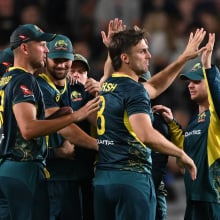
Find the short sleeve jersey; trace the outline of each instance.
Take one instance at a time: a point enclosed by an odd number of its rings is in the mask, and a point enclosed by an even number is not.
[[[80,147],[76,145],[75,147],[74,156],[74,163],[76,164],[77,170],[77,175],[79,179],[83,179],[92,178],[94,174],[94,164],[96,156],[96,152],[95,150],[87,149]],[[72,106],[73,110],[77,110],[81,108],[83,106],[90,100],[95,97],[86,91],[84,85],[80,83],[70,85],[71,95]],[[85,120],[78,122],[77,124],[81,129],[87,133],[87,134],[92,135],[92,129],[91,125],[89,121],[85,119]]]
[[[40,74],[37,79],[39,83],[44,96],[45,104],[46,109],[56,107],[71,106],[74,111],[77,110],[85,104],[88,100],[90,96],[88,94],[85,90],[82,84],[78,84],[77,86],[69,86],[66,81],[65,87],[59,87],[54,84],[46,74]],[[80,166],[76,158],[73,160],[64,159],[60,158],[47,158],[47,167],[51,175],[51,180],[67,180],[65,179],[72,180],[77,180],[84,175]],[[61,146],[64,140],[61,134],[54,133],[49,135],[48,144],[50,148],[55,148]]]
[[[36,119],[44,119],[45,112],[44,111],[44,104],[42,94],[39,86],[34,76],[23,69],[14,67],[10,69],[10,71],[4,74],[0,81],[0,117],[1,133],[0,150],[0,154],[1,158],[6,158],[19,161],[44,161],[47,153],[47,149],[46,142],[44,137],[40,137],[34,138],[30,140],[25,140],[22,136],[14,115],[13,110],[13,106],[18,103],[27,102],[32,104],[36,106],[37,112]]]
[[[99,156],[96,168],[99,169],[126,170],[144,173],[148,173],[151,172],[151,150],[144,144],[140,141],[134,132],[129,122],[129,116],[140,113],[148,114],[153,120],[153,115],[151,109],[150,99],[148,94],[142,84],[138,83],[128,76],[123,74],[115,73],[102,85],[102,89],[100,95],[101,101],[101,105],[97,115],[97,129],[99,149]]]
[[[155,186],[155,188],[158,188],[159,185],[162,179],[163,181],[166,173],[166,167],[168,160],[168,155],[153,151],[152,151],[151,157],[152,155],[152,175]],[[153,127],[161,133],[165,137],[169,140],[170,138],[168,126],[161,115],[157,113],[154,113],[154,118]]]
[[[77,110],[83,106],[90,100],[94,97],[93,96],[87,92],[86,93],[85,88],[83,84],[79,83],[71,85],[70,86],[71,96],[72,106],[73,110]]]
[[[54,84],[46,74],[40,74],[37,78],[37,80],[39,84],[43,94],[45,104],[45,108],[47,109],[55,107],[71,106],[69,91],[68,92],[67,84],[65,84],[65,86],[61,88],[57,88]],[[52,133],[54,134],[49,135],[49,147],[53,146],[54,147],[58,147],[63,143],[64,139],[62,136],[56,133]]]

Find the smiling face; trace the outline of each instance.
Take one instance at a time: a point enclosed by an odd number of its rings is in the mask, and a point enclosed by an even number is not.
[[[47,58],[47,74],[49,74],[53,81],[54,80],[62,80],[66,78],[67,74],[69,71],[72,64],[72,61],[68,59],[53,59]]]

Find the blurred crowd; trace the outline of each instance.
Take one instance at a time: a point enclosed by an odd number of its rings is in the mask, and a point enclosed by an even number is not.
[[[100,31],[107,30],[109,20],[118,17],[129,27],[136,25],[149,31],[149,46],[152,57],[150,65],[151,75],[155,74],[170,63],[183,51],[190,32],[195,30],[198,27],[204,27],[209,32],[215,32],[216,36],[216,41],[213,55],[215,64],[220,67],[220,0],[121,0],[57,0],[0,0],[0,50],[8,46],[10,34],[19,24],[31,23],[39,25],[44,31],[63,34],[67,35],[72,41],[74,47],[74,51],[83,55],[87,58],[91,66],[90,75],[96,79],[99,80],[103,73],[103,67],[107,52],[102,42]],[[174,114],[184,127],[188,119],[188,111],[194,110],[194,106],[188,98],[188,91],[187,86],[184,82],[177,79],[167,91],[153,102],[154,105],[160,103],[168,106],[174,110]],[[184,72],[190,70],[196,61],[190,61],[182,71]]]
[[[99,78],[102,73],[102,63],[106,55],[106,51],[103,46],[100,33],[101,30],[106,30],[109,20],[116,17],[123,19],[124,23],[129,27],[136,25],[146,29],[149,33],[150,51],[152,55],[151,66],[152,73],[155,73],[168,64],[182,52],[190,31],[194,30],[197,27],[203,27],[209,32],[215,32],[217,41],[215,51],[215,59],[218,64],[220,61],[220,46],[218,41],[220,12],[220,0],[119,0],[61,0],[0,0],[0,49],[6,47],[9,41],[9,37],[12,31],[18,24],[31,23],[37,24],[44,30],[51,32],[61,33],[69,36],[75,46],[75,50],[81,50],[79,52],[86,56],[95,65],[92,65],[96,71],[96,78]],[[179,90],[178,85],[175,89]]]
[[[0,50],[8,46],[10,34],[19,24],[31,23],[39,25],[44,31],[63,34],[67,35],[72,41],[75,52],[82,54],[87,58],[91,66],[90,74],[96,79],[99,80],[103,73],[103,66],[106,56],[106,50],[102,42],[100,31],[107,30],[109,20],[118,17],[129,27],[136,25],[149,31],[149,45],[152,56],[150,66],[151,74],[155,74],[175,59],[183,50],[188,39],[189,33],[199,27],[204,27],[209,32],[215,32],[216,36],[216,42],[214,50],[214,62],[220,67],[220,28],[219,24],[220,20],[220,0],[121,0],[57,0],[0,0]],[[164,104],[174,109],[175,116],[182,121],[183,127],[187,121],[188,111],[194,110],[193,104],[187,99],[188,95],[187,85],[183,82],[177,79],[169,89],[157,99],[152,102],[156,104],[159,103]],[[190,61],[182,71],[189,71],[196,61]]]
[[[220,68],[220,0],[118,0],[19,0],[0,0],[0,50],[8,47],[10,34],[20,24],[31,23],[39,25],[44,31],[63,34],[67,35],[71,40],[74,46],[74,51],[83,55],[88,59],[91,68],[90,75],[96,79],[99,80],[103,73],[103,67],[107,53],[102,41],[100,30],[107,30],[108,26],[109,20],[118,17],[129,27],[136,25],[149,31],[149,46],[152,57],[150,65],[151,75],[155,74],[174,60],[184,49],[190,33],[198,27],[204,27],[207,32],[214,32],[216,35],[216,41],[213,55],[215,64]],[[154,105],[160,103],[166,105],[174,110],[174,114],[177,119],[184,127],[188,121],[190,113],[194,110],[194,106],[188,97],[188,91],[186,83],[177,79],[167,91],[153,102]],[[196,61],[191,61],[184,67],[183,72],[190,70]]]
[[[129,27],[136,25],[146,29],[149,33],[150,51],[152,55],[151,64],[151,74],[155,74],[171,62],[182,52],[191,31],[198,27],[204,27],[208,32],[216,32],[216,46],[214,49],[214,61],[219,67],[220,61],[220,45],[219,38],[220,0],[122,0],[61,0],[0,0],[0,47],[3,48],[7,46],[11,32],[18,24],[29,23],[38,24],[43,30],[67,35],[72,40],[75,51],[82,54],[88,59],[91,66],[91,73],[94,78],[99,79],[103,71],[103,66],[106,56],[106,51],[103,45],[100,32],[107,29],[109,20],[116,17],[123,19],[124,23]],[[180,98],[187,95],[188,91],[185,84],[177,79],[173,85],[162,95],[155,101],[167,105],[176,110],[177,114],[185,117],[186,109],[190,109],[194,110],[194,106],[185,99]],[[193,65],[193,61],[187,64],[182,71],[188,71]]]

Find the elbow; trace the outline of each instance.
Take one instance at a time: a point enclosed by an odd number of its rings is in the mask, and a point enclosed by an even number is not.
[[[23,129],[25,130],[21,130],[21,134],[24,140],[28,141],[36,137],[33,133],[33,132],[30,131],[30,129]]]
[[[146,136],[139,137],[139,140],[147,146],[151,146],[155,144],[155,140],[149,136],[145,135]]]
[[[23,139],[27,141],[31,140],[32,139],[34,138],[30,135],[28,134],[22,134]]]
[[[142,135],[144,136],[139,136],[138,139],[143,143],[146,145],[149,145],[150,142],[148,137],[147,139],[146,136]]]

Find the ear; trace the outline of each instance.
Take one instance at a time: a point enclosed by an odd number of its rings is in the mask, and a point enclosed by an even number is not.
[[[22,43],[20,46],[20,47],[23,52],[23,53],[28,54],[27,45],[26,43]]]
[[[129,64],[129,58],[127,54],[126,53],[122,53],[121,55],[121,59],[123,63],[128,64]]]

